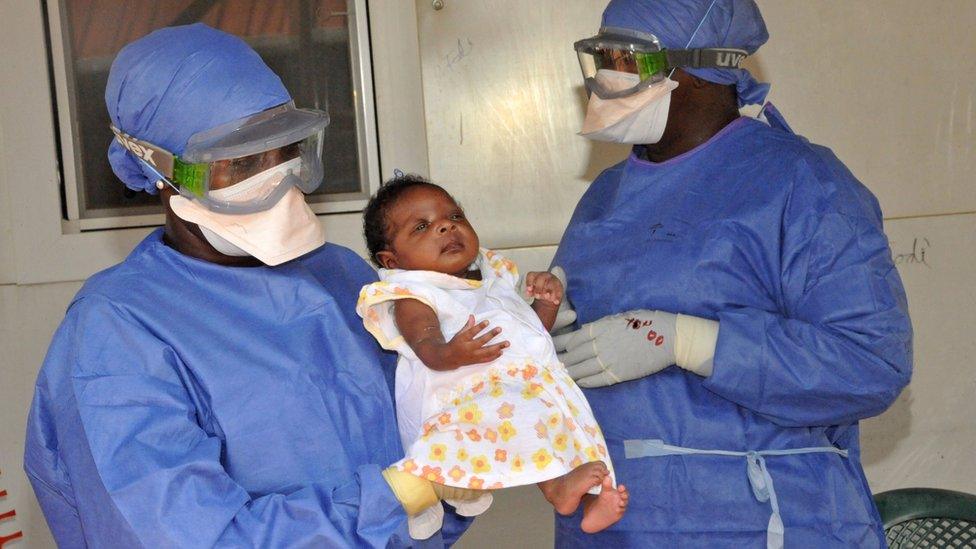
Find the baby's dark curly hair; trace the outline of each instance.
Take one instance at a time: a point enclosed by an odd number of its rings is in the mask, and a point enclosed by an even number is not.
[[[369,201],[364,211],[363,218],[364,233],[370,258],[379,268],[383,266],[376,255],[389,247],[387,215],[405,191],[413,187],[424,186],[440,190],[450,197],[451,195],[443,188],[418,175],[413,174],[397,175],[397,176],[385,182],[377,192]]]

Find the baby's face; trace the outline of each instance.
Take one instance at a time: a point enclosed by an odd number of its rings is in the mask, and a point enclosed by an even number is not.
[[[477,234],[468,222],[462,209],[445,193],[435,188],[424,186],[417,186],[407,190],[387,213],[387,218],[389,249],[378,253],[378,259],[387,268],[435,271],[459,276],[463,275],[479,254],[479,240]]]

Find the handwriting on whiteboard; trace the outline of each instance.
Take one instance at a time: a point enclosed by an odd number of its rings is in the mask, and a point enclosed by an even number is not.
[[[892,242],[893,254],[893,260],[896,265],[922,265],[932,268],[928,261],[927,255],[931,246],[929,239],[925,237],[913,237],[911,248],[898,254],[899,248],[895,242]]]

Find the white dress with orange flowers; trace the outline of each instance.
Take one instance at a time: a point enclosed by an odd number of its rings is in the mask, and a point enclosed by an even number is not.
[[[492,489],[532,484],[562,476],[585,462],[603,460],[613,472],[602,435],[584,396],[557,359],[551,338],[534,311],[520,298],[516,289],[518,277],[515,265],[494,252],[483,250],[478,261],[482,277],[481,282],[430,271],[379,270],[380,281],[363,287],[357,309],[366,327],[384,348],[399,352],[395,389],[399,428],[406,456],[393,467],[445,485],[477,489]],[[417,299],[436,311],[444,337],[448,340],[464,327],[469,315],[503,329],[496,341],[507,340],[511,344],[496,361],[488,364],[465,366],[452,371],[437,371],[427,368],[404,340],[395,324],[392,304],[399,299]]]

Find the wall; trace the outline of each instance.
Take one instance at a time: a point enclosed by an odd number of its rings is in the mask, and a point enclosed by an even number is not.
[[[773,38],[751,64],[774,85],[772,97],[797,131],[831,147],[879,197],[888,218],[886,228],[908,292],[916,335],[916,367],[913,382],[888,412],[863,423],[864,465],[875,492],[902,486],[932,486],[976,492],[976,426],[976,380],[971,363],[976,347],[969,327],[976,323],[976,293],[973,286],[976,221],[973,185],[973,103],[976,72],[970,55],[976,48],[969,30],[976,25],[976,12],[968,0],[919,3],[906,0],[817,0],[759,0]],[[387,87],[376,108],[405,93],[426,103],[426,134],[389,142],[385,164],[425,173],[427,159],[403,145],[425,139],[430,142],[429,169],[434,178],[463,187],[461,193],[488,245],[505,247],[554,244],[574,203],[594,174],[626,153],[625,149],[593,144],[574,136],[584,108],[571,41],[596,32],[603,0],[537,0],[532,14],[515,0],[446,0],[445,10],[434,12],[428,0],[414,3],[422,43],[390,48],[421,48],[424,91]],[[24,207],[22,192],[13,203],[10,191],[23,178],[8,159],[29,128],[0,119],[0,489],[9,491],[0,501],[0,515],[13,507],[18,516],[0,523],[0,537],[20,529],[26,536],[9,547],[47,547],[54,546],[21,470],[23,423],[37,369],[67,303],[80,286],[79,281],[15,285],[14,238],[24,250],[42,257],[48,253],[18,231],[17,211]],[[463,540],[462,547],[551,546],[551,514],[533,487],[499,494],[497,503]],[[416,112],[397,112],[397,117],[380,118],[381,130],[396,136],[420,128]],[[554,248],[543,246],[510,251],[524,269],[545,267]],[[355,220],[330,224],[331,238],[359,246]],[[19,106],[8,101],[15,85],[7,75],[0,86],[1,111],[8,113]],[[5,63],[35,47],[12,39],[0,54]],[[400,79],[396,63],[374,69],[388,82]],[[483,187],[503,183],[497,199],[481,201]],[[450,19],[478,38],[474,40],[438,22]],[[124,257],[125,247],[108,241],[113,262]],[[382,33],[393,33],[399,22],[386,20]],[[422,67],[406,64],[399,70],[419,72]],[[31,111],[34,121],[50,114]],[[539,52],[542,63],[525,56]]]
[[[53,541],[22,470],[23,444],[26,417],[37,371],[53,332],[63,315],[68,302],[81,285],[80,281],[65,283],[24,286],[6,285],[0,286],[0,321],[4,329],[0,332],[0,363],[3,367],[0,388],[0,468],[0,490],[7,488],[8,499],[0,499],[0,513],[15,508],[17,515],[13,520],[0,522],[0,537],[17,530],[23,531],[26,545],[30,547],[53,547]]]

